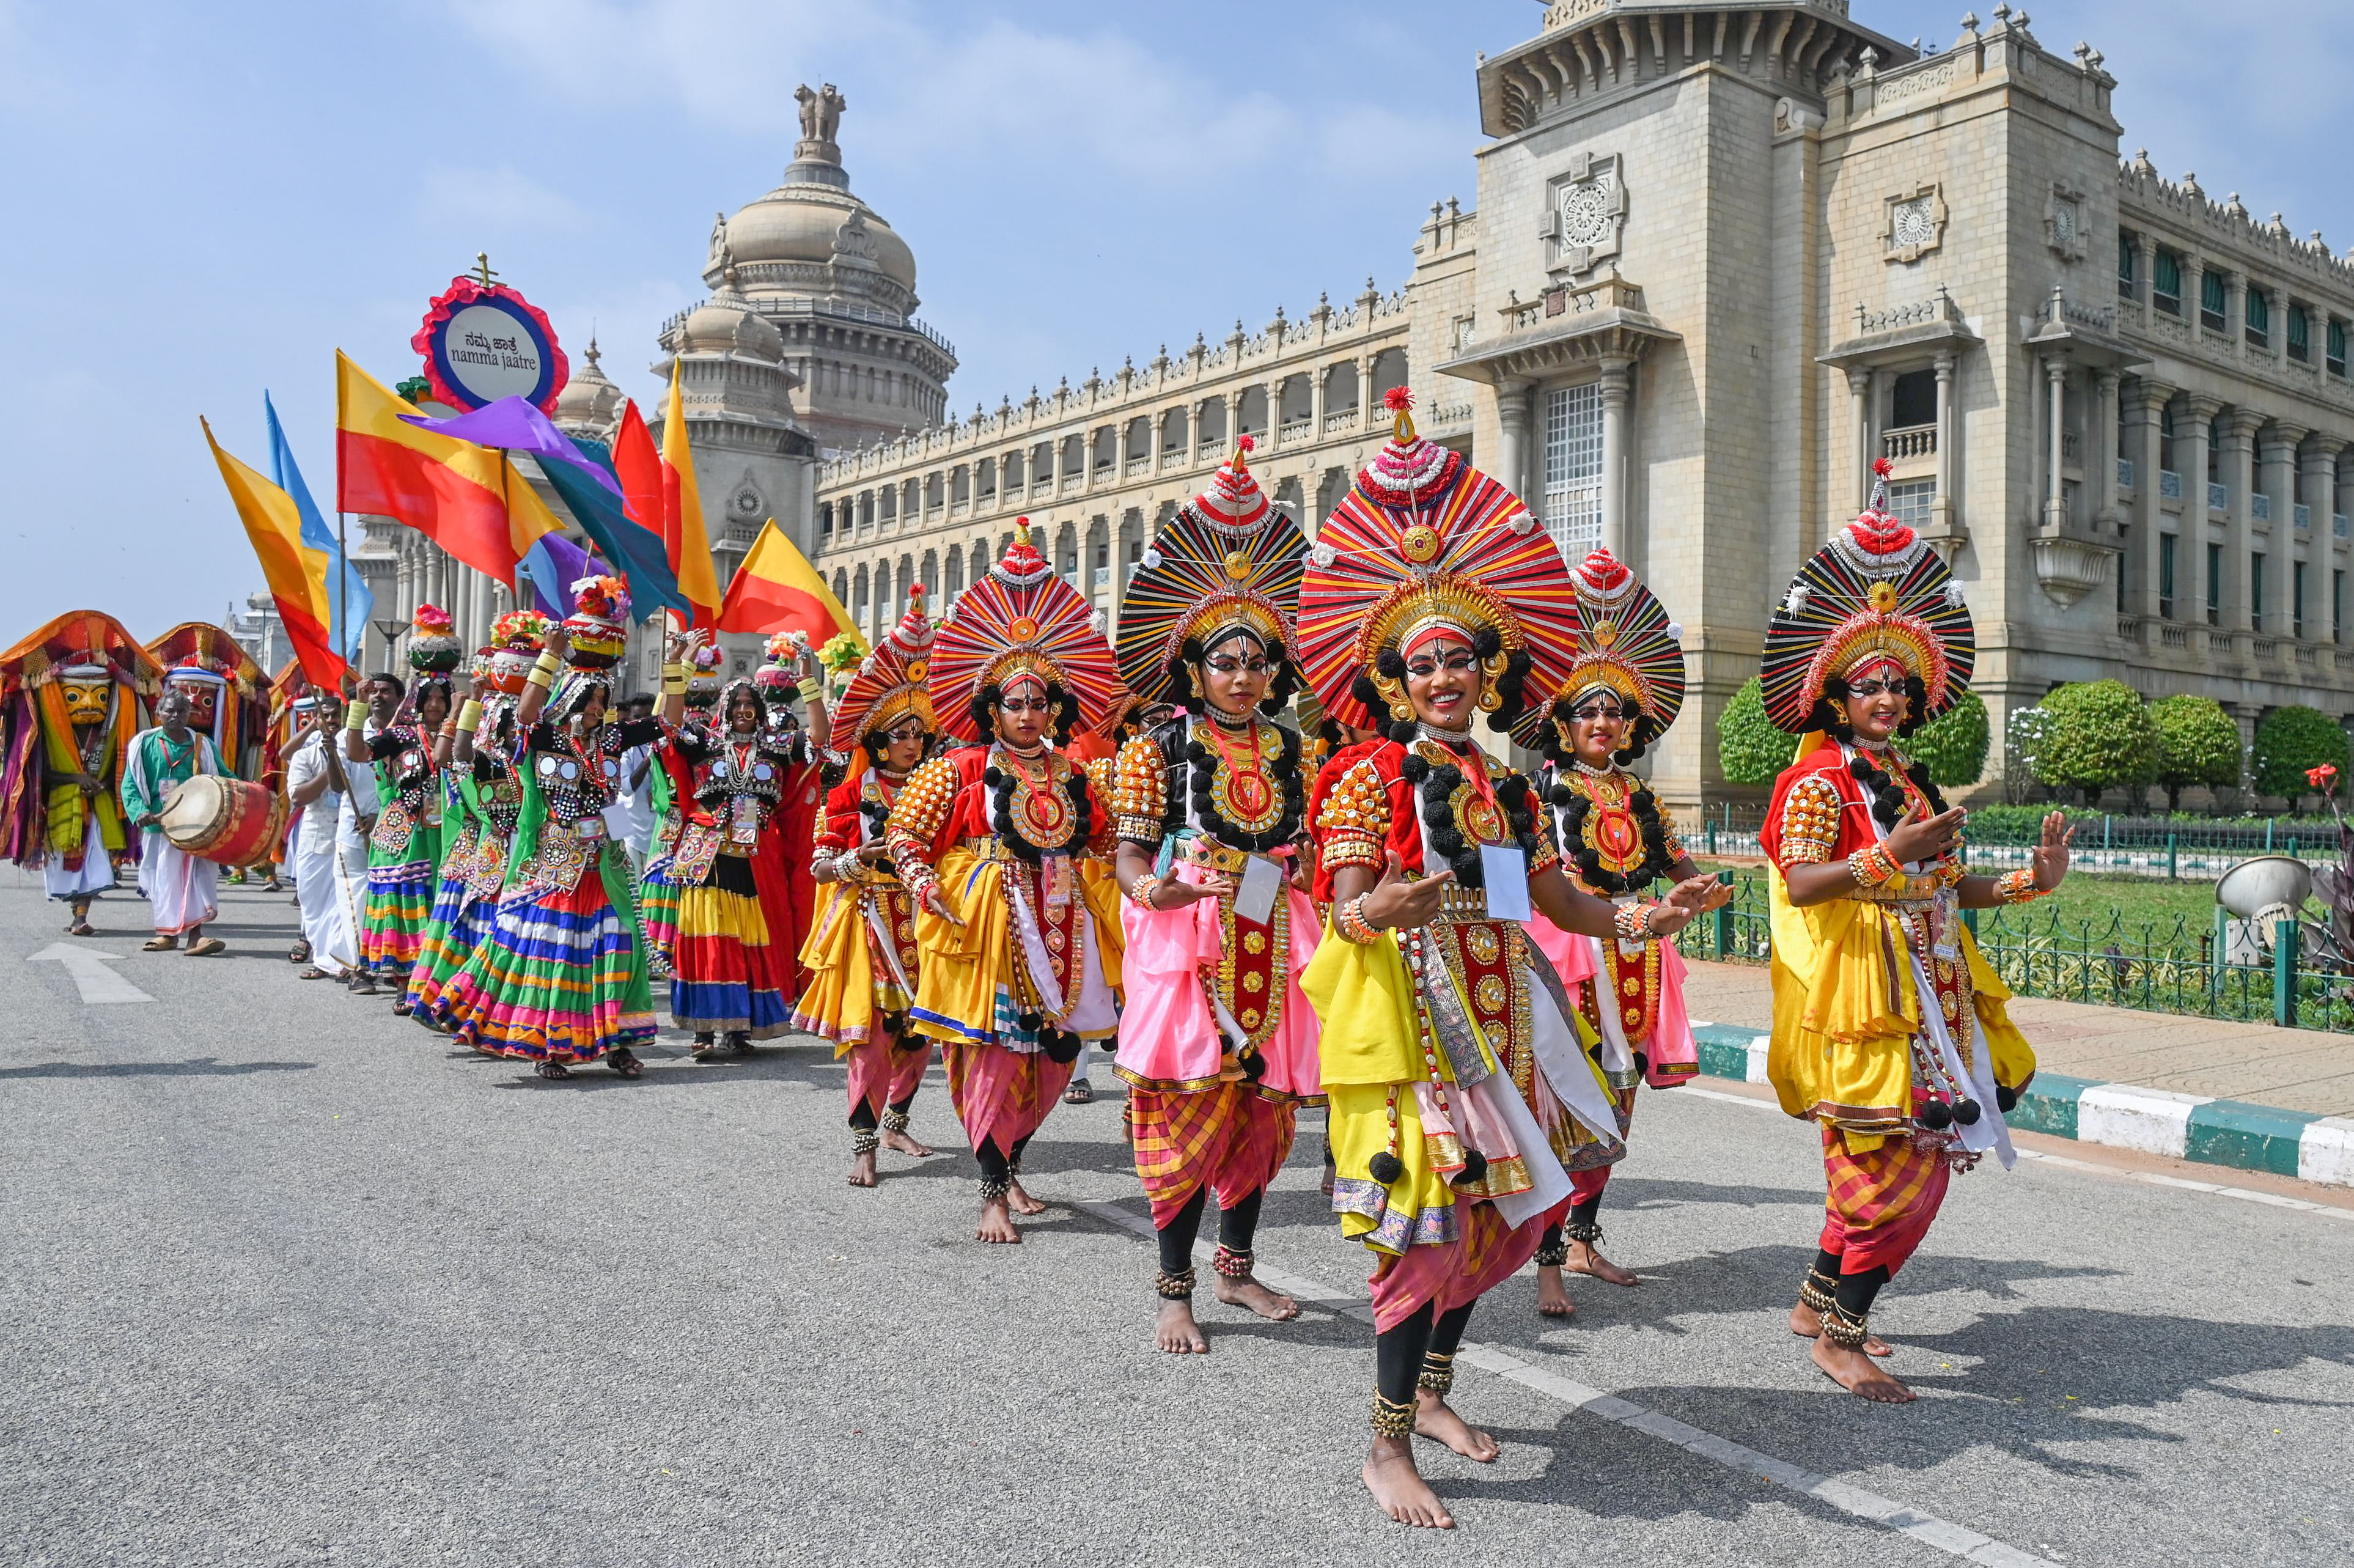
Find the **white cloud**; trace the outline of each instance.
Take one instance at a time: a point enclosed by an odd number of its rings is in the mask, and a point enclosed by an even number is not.
[[[419,176],[417,194],[420,217],[430,223],[459,223],[493,226],[501,228],[564,228],[575,227],[583,219],[582,210],[570,197],[541,185],[512,167],[486,168],[439,165],[428,167]]]

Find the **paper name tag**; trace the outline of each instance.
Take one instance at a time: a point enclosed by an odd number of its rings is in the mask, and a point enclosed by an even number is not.
[[[1260,925],[1267,925],[1283,883],[1283,869],[1278,862],[1266,856],[1252,853],[1247,859],[1235,898],[1234,910],[1236,918]]]
[[[1532,918],[1526,857],[1520,847],[1492,844],[1480,846],[1487,915],[1491,918],[1524,922]]]

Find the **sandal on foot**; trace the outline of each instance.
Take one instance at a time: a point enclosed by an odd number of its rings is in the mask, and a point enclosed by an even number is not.
[[[633,1078],[640,1076],[643,1066],[627,1047],[618,1047],[610,1052],[607,1056],[607,1064],[614,1072],[625,1077]]]
[[[291,946],[288,955],[289,963],[301,964],[308,962],[312,956],[308,942],[299,939]]]
[[[705,1063],[716,1059],[717,1049],[716,1037],[710,1033],[699,1033],[695,1035],[691,1048],[691,1059],[698,1063]]]
[[[214,956],[225,952],[226,945],[224,940],[215,938],[204,938],[190,944],[185,951],[186,956],[196,957]]]
[[[563,1063],[552,1060],[543,1060],[535,1065],[535,1075],[543,1079],[553,1080],[567,1079],[572,1075],[567,1066]]]
[[[305,980],[329,980],[342,978],[334,972],[313,964],[299,974],[298,979]]]
[[[98,934],[95,928],[85,920],[78,920],[65,927],[67,934],[79,937],[94,937]]]
[[[725,1037],[725,1043],[733,1053],[739,1055],[748,1055],[753,1053],[755,1047],[748,1033],[731,1032]]]
[[[142,945],[142,950],[150,952],[172,950],[178,947],[177,938],[174,936],[158,935]]]
[[[1076,1080],[1068,1085],[1062,1097],[1065,1104],[1080,1105],[1092,1103],[1095,1097],[1091,1085],[1087,1080]]]

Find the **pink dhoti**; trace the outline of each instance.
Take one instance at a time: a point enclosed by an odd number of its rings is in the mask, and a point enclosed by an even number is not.
[[[1412,1245],[1403,1255],[1380,1254],[1371,1283],[1376,1332],[1384,1332],[1412,1317],[1427,1302],[1440,1314],[1473,1301],[1522,1267],[1534,1254],[1545,1224],[1542,1216],[1512,1227],[1488,1202],[1458,1203],[1458,1234],[1447,1243]]]
[[[1074,1064],[1055,1062],[1043,1052],[1016,1052],[991,1043],[952,1042],[947,1045],[945,1060],[951,1099],[972,1147],[977,1150],[987,1141],[1007,1155],[1035,1132],[1068,1083]]]
[[[863,1104],[878,1116],[888,1107],[901,1104],[917,1092],[931,1056],[931,1041],[910,1034],[904,1037],[876,1032],[848,1049],[848,1102],[854,1111]]]
[[[1155,1227],[1164,1227],[1206,1185],[1222,1210],[1232,1208],[1267,1186],[1286,1160],[1295,1135],[1296,1107],[1289,1100],[1268,1100],[1246,1082],[1227,1082],[1193,1093],[1139,1088],[1131,1090],[1125,1118],[1138,1171],[1149,1197]]]

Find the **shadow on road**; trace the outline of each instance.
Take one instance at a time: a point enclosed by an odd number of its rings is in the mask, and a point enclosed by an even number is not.
[[[259,1073],[310,1070],[317,1065],[309,1062],[263,1062],[223,1063],[214,1057],[196,1057],[175,1062],[141,1062],[94,1064],[51,1062],[0,1069],[0,1081],[42,1078],[98,1078],[140,1076],[235,1076]]]

